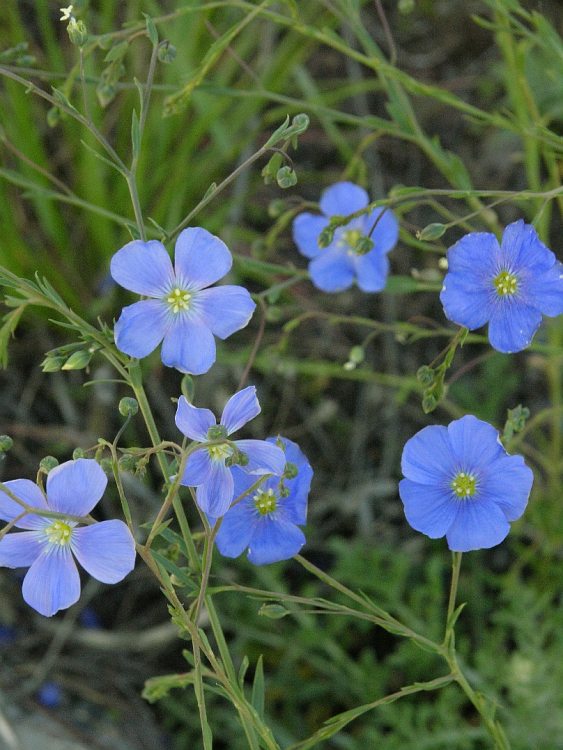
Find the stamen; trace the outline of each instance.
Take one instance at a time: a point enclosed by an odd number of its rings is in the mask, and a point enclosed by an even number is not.
[[[506,270],[503,270],[494,278],[493,283],[498,295],[502,297],[515,295],[518,287],[518,277],[514,274]]]
[[[189,309],[191,299],[193,295],[188,291],[178,288],[174,288],[170,293],[166,299],[167,303],[170,305],[171,311],[175,314]]]
[[[49,543],[59,545],[66,545],[70,543],[72,531],[72,526],[62,521],[57,520],[52,524],[45,528],[45,533],[47,536]]]
[[[207,447],[208,454],[211,459],[216,461],[223,460],[231,456],[232,448],[227,445],[219,444],[221,445],[216,445]]]
[[[273,490],[269,489],[265,491],[260,489],[253,497],[253,501],[256,509],[261,516],[268,515],[276,510],[277,502],[276,496]]]
[[[450,487],[459,498],[466,498],[476,495],[477,479],[474,475],[464,472],[460,472],[453,477]]]

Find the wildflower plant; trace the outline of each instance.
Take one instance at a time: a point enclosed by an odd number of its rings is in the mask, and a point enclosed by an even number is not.
[[[48,352],[41,366],[46,374],[86,370],[90,385],[110,385],[119,396],[116,433],[81,446],[59,466],[52,457],[41,460],[36,477],[0,481],[0,566],[27,569],[22,585],[23,601],[48,618],[78,602],[81,591],[79,567],[101,583],[126,585],[137,560],[146,566],[182,639],[188,669],[148,680],[143,695],[154,702],[175,689],[194,689],[203,750],[211,750],[223,723],[212,714],[216,696],[228,700],[237,716],[236,748],[308,750],[333,737],[362,715],[416,693],[457,690],[455,722],[441,735],[509,750],[506,716],[472,653],[458,654],[455,631],[465,623],[458,599],[462,553],[472,553],[468,577],[491,560],[484,551],[506,542],[505,556],[533,540],[532,557],[552,531],[538,521],[532,491],[559,498],[561,471],[561,361],[562,267],[549,245],[551,208],[563,199],[556,157],[562,146],[548,114],[527,120],[526,102],[534,97],[512,44],[528,33],[540,16],[520,8],[516,24],[510,9],[520,4],[490,3],[511,82],[506,97],[514,113],[488,112],[453,93],[399,70],[388,23],[382,23],[390,50],[388,62],[361,22],[365,9],[344,0],[322,8],[331,23],[312,25],[308,3],[242,4],[244,17],[219,33],[188,82],[160,101],[164,115],[178,114],[253,23],[279,24],[296,50],[321,43],[371,73],[336,92],[321,92],[311,110],[351,160],[337,177],[300,186],[293,155],[310,123],[306,112],[288,116],[250,154],[247,130],[273,117],[274,109],[222,122],[195,98],[189,114],[206,109],[192,130],[218,139],[224,159],[233,162],[235,122],[241,120],[239,164],[218,182],[209,183],[210,164],[192,180],[191,163],[159,164],[154,154],[184,147],[185,122],[171,139],[159,116],[149,141],[150,105],[169,85],[154,86],[164,66],[174,62],[175,48],[161,30],[212,8],[186,6],[106,34],[97,34],[83,3],[60,9],[77,59],[66,83],[53,91],[25,77],[20,46],[0,53],[0,75],[49,103],[48,125],[87,131],[84,148],[126,188],[131,207],[92,204],[14,147],[10,153],[50,181],[50,188],[3,168],[0,175],[33,194],[42,210],[55,201],[118,225],[120,247],[103,266],[117,284],[141,298],[119,310],[110,294],[82,314],[74,274],[59,273],[57,289],[39,271],[32,281],[1,265],[0,280],[8,310],[0,330],[0,361],[7,364],[7,345],[28,307],[42,307],[69,339]],[[282,727],[265,688],[278,657],[256,661],[251,689],[247,677],[250,660],[238,647],[258,632],[222,611],[224,595],[243,597],[264,618],[294,620],[304,639],[289,662],[308,677],[333,659],[338,683],[326,691],[311,683],[308,695],[337,693],[346,707],[303,739],[299,727]],[[461,160],[423,130],[409,96],[425,97],[470,116],[474,127],[498,127],[525,140],[525,170],[533,191],[476,190]],[[415,582],[430,543],[422,539],[399,559],[409,574],[401,581],[361,559],[343,581],[328,573],[334,551],[320,533],[356,516],[366,546],[399,557],[410,526],[434,540],[440,565],[427,567],[437,583],[432,596],[415,597],[412,612],[405,592]],[[525,363],[547,380],[547,397],[510,409],[503,431],[492,425],[502,407],[486,397],[465,409],[455,384],[497,355],[527,349],[533,354]],[[396,674],[415,675],[404,687],[377,695],[373,680],[388,670],[369,667],[368,700],[351,705],[362,690],[362,664],[373,665],[371,650],[347,663],[348,634],[330,641],[329,619],[361,626],[362,640],[370,628],[419,647],[425,655],[404,665],[403,649],[395,649]],[[449,188],[394,185],[385,196],[371,178],[366,152],[383,134],[419,148]],[[243,208],[261,212],[262,203],[241,200],[236,212],[225,210],[225,196],[245,191],[240,177],[259,163],[269,191],[294,190],[269,206],[273,227],[259,238],[243,223]],[[353,430],[347,428],[348,396],[332,400],[324,414],[318,396],[336,380],[364,382],[377,398],[377,419],[358,407]],[[389,120],[371,114],[364,118],[328,106],[371,83],[373,95],[386,92]],[[127,125],[128,150],[119,116],[98,127],[89,96],[92,80],[101,108],[135,87],[140,97]],[[161,201],[159,177],[181,164],[197,197],[194,204],[181,192]],[[130,47],[141,42],[152,48],[143,77],[124,83]],[[368,501],[358,500],[358,432],[369,435]],[[412,296],[423,294],[454,326],[408,311]],[[223,78],[204,97],[235,90],[239,99],[268,101],[266,84],[250,97]],[[359,121],[367,129],[351,151],[338,127]],[[8,472],[19,438],[1,435],[0,460]],[[499,205],[511,202],[523,217],[502,228]],[[293,639],[266,632],[260,646],[280,650]],[[350,302],[308,293],[307,278],[323,293],[350,290]],[[296,332],[310,320],[327,326],[296,343]],[[291,264],[292,241],[309,262],[308,272]],[[139,504],[132,488],[145,481],[152,506]],[[449,595],[441,595],[444,560],[451,558]],[[447,252],[442,236],[461,227],[465,233]],[[153,195],[138,186],[149,171],[159,185]],[[402,481],[392,453],[403,434]],[[410,273],[391,274],[388,253],[396,247],[397,265]],[[380,305],[379,293],[400,295],[404,302]],[[426,701],[429,733],[435,731],[434,703]],[[479,351],[450,375],[458,354]],[[165,423],[169,398],[176,404],[175,425]],[[107,67],[86,76],[86,62],[95,70],[100,49]],[[104,521],[89,515],[104,495]],[[346,489],[334,502],[338,481],[349,471]],[[281,381],[288,385],[282,404],[274,403]],[[414,370],[420,346],[430,362]],[[369,356],[380,333],[389,344]],[[392,737],[387,721],[402,722],[387,714],[381,736]],[[220,420],[200,402],[222,407]],[[441,220],[417,229],[425,214]],[[278,567],[243,569],[242,554],[254,565]],[[149,355],[161,345],[162,368]],[[534,341],[542,316],[552,318]],[[396,599],[383,602],[387,582]],[[488,323],[488,338],[472,333]],[[332,330],[346,328],[333,347]],[[238,283],[217,284],[231,272]],[[402,373],[397,352],[408,351]],[[275,92],[275,102],[298,101]],[[347,666],[355,686],[346,692]],[[275,394],[261,395],[266,380]],[[324,455],[325,470],[312,475]],[[430,624],[419,610],[430,606]],[[202,156],[192,147],[192,163]]]

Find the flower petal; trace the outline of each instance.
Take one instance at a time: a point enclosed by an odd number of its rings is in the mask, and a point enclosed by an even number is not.
[[[248,291],[240,286],[225,285],[203,290],[197,295],[197,311],[203,321],[216,337],[224,339],[248,325],[256,306]]]
[[[293,239],[298,248],[299,252],[306,257],[311,259],[320,254],[323,250],[318,243],[319,236],[324,228],[329,225],[329,220],[325,217],[305,212],[297,216],[293,221],[292,230]]]
[[[278,518],[274,514],[262,517],[256,527],[249,545],[248,560],[256,565],[268,564],[292,558],[299,552],[306,542],[303,532],[294,524],[284,519]]]
[[[53,545],[46,548],[42,554],[33,562],[24,579],[22,590],[23,597],[27,604],[46,617],[50,617],[60,610],[68,608],[78,600],[80,595],[80,577],[69,547],[62,545]]]
[[[33,531],[7,533],[0,541],[0,566],[4,566],[10,568],[29,567],[42,552],[45,546],[39,541],[37,532]]]
[[[322,195],[320,201],[320,207],[322,211],[326,216],[331,217],[337,215],[346,216],[359,210],[368,205],[369,201],[369,197],[366,191],[362,188],[350,182],[345,181],[336,183],[325,190]]]
[[[399,236],[399,224],[397,219],[392,210],[379,207],[374,209],[371,213],[363,218],[363,229],[366,234],[370,233],[375,223],[375,228],[371,234],[371,237],[374,242],[374,249],[383,254],[387,254],[397,243]]]
[[[180,482],[184,486],[195,487],[204,484],[209,480],[213,467],[211,459],[206,449],[204,448],[196,451],[189,456],[186,462],[184,473]]]
[[[256,394],[256,390],[255,386],[248,386],[233,395],[227,402],[223,410],[220,422],[227,430],[228,436],[235,432],[248,422],[255,418],[261,411],[259,403]]]
[[[403,450],[401,466],[402,471],[406,478],[418,483],[426,485],[435,485],[447,480],[456,467],[456,460],[452,450],[446,427],[433,425],[422,429],[406,442]]]
[[[314,285],[319,289],[326,292],[337,292],[342,291],[350,287],[353,283],[355,274],[354,265],[351,257],[345,250],[336,247],[327,249],[309,263],[309,274]]]
[[[207,372],[215,362],[216,356],[216,347],[213,335],[207,326],[200,320],[181,315],[165,335],[161,353],[162,362],[169,367],[173,367],[181,372],[198,375]]]
[[[279,500],[278,507],[281,514],[288,520],[297,525],[305,525],[307,516],[307,502],[313,475],[313,471],[306,457],[298,445],[285,437],[280,437],[284,445],[286,463],[291,463],[297,468],[297,476],[290,479],[284,479],[284,483],[289,492],[288,496]],[[265,441],[275,445],[278,438],[271,437]],[[272,478],[267,484],[272,483],[274,490],[278,482]]]
[[[468,279],[473,278],[480,285],[486,286],[494,277],[497,271],[500,254],[500,247],[494,233],[474,232],[464,236],[447,251],[448,270],[453,273],[460,273]]]
[[[542,314],[550,317],[554,317],[563,314],[563,264],[557,261],[549,270],[541,274],[534,274],[526,283],[526,299],[531,306],[539,310]]]
[[[109,520],[74,529],[72,534],[71,543],[72,550],[81,566],[92,576],[99,581],[110,584],[117,583],[133,570],[135,563],[135,542],[126,524],[119,520]]]
[[[185,397],[181,396],[179,399],[175,419],[176,426],[185,436],[197,441],[202,442],[206,441],[209,428],[216,425],[216,418],[210,410],[196,407],[189,403]]]
[[[495,307],[489,322],[488,337],[492,347],[503,353],[512,353],[520,351],[527,347],[531,342],[535,333],[541,324],[542,318],[541,312],[513,299],[500,301]]]
[[[554,254],[540,240],[534,227],[529,224],[525,224],[523,220],[518,220],[508,225],[504,231],[501,244],[501,267],[512,270],[517,273],[522,269],[532,271],[534,275],[542,273],[552,267],[556,259]]]
[[[216,519],[225,514],[233,500],[234,484],[231,472],[222,462],[213,462],[211,471],[208,480],[197,488],[196,493],[196,500],[199,507],[207,514]]]
[[[359,288],[365,292],[377,292],[383,290],[385,287],[389,270],[389,262],[387,256],[376,247],[371,252],[361,256],[357,256],[353,258],[357,277],[357,283]]]
[[[489,465],[480,483],[480,496],[490,498],[500,507],[508,521],[513,521],[521,517],[526,507],[534,479],[532,470],[526,465],[522,456],[505,454]]]
[[[180,287],[198,290],[213,284],[227,274],[232,265],[232,255],[224,242],[203,228],[196,227],[183,230],[178,237],[175,246],[175,267],[177,282]]]
[[[234,443],[238,450],[242,451],[248,458],[248,464],[239,467],[247,473],[259,475],[266,474],[274,474],[280,476],[283,474],[286,461],[284,452],[277,446],[263,440],[239,440]]]
[[[405,515],[408,522],[414,529],[423,533],[432,538],[440,538],[449,530],[457,515],[459,503],[454,500],[451,493],[443,485],[433,486],[414,482],[408,479],[402,479],[399,484],[399,493],[404,506]]]
[[[216,545],[220,553],[224,556],[232,558],[238,557],[248,546],[259,520],[259,515],[255,509],[251,499],[246,499],[229,509],[224,516],[216,538]]]
[[[467,275],[462,272],[447,273],[444,279],[440,297],[446,317],[453,322],[473,330],[483,326],[490,318],[494,309],[490,292],[487,288],[486,281],[476,274]],[[492,289],[492,280],[488,279],[489,285]]]
[[[134,240],[123,247],[111,258],[110,271],[114,280],[124,288],[141,295],[158,298],[163,296],[174,282],[174,275],[171,260],[162,243],[153,240],[146,242]]]
[[[4,482],[4,486],[10,490],[14,495],[29,505],[44,510],[49,510],[45,497],[38,486],[30,480],[26,479],[17,479]],[[11,521],[22,513],[24,508],[14,501],[4,492],[0,488],[0,519],[7,521]],[[45,524],[45,519],[39,516],[29,514],[19,520],[15,527],[26,529],[35,529],[42,528]]]
[[[450,423],[447,428],[451,446],[456,459],[456,470],[470,471],[485,468],[492,462],[507,454],[500,442],[498,431],[491,425],[471,415],[467,415]]]
[[[132,357],[141,358],[145,357],[153,351],[162,340],[171,323],[171,318],[167,305],[160,300],[144,300],[123,308],[114,330],[116,346],[119,350]]]
[[[107,478],[100,466],[94,459],[79,459],[68,461],[51,470],[47,476],[46,491],[49,507],[55,511],[80,516],[86,516],[100,500],[107,485]]]
[[[449,548],[453,551],[465,552],[473,550],[490,548],[497,545],[504,540],[510,530],[510,526],[501,508],[488,498],[482,497],[473,499],[459,501],[458,511],[456,519],[446,534]]]

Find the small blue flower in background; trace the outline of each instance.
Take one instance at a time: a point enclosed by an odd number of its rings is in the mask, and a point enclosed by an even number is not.
[[[518,220],[505,228],[500,246],[494,234],[481,232],[470,233],[457,242],[448,252],[448,269],[440,296],[446,317],[453,322],[473,330],[489,323],[488,335],[492,347],[503,353],[517,352],[528,346],[541,323],[542,315],[554,317],[563,313],[563,266],[540,240],[533,226]]]
[[[298,554],[306,540],[299,526],[306,524],[308,494],[313,474],[312,468],[298,445],[285,438],[280,438],[285,448],[285,458],[293,470],[283,477],[269,477],[259,487],[229,509],[223,519],[216,538],[216,546],[225,557],[236,557],[248,550],[248,560],[257,565],[272,563],[288,559]],[[249,489],[256,480],[235,467],[233,471],[234,481],[234,496],[238,497]],[[276,445],[278,439],[271,437],[266,442]]]
[[[75,603],[80,595],[80,579],[73,555],[88,573],[103,583],[118,583],[133,569],[135,560],[135,542],[126,524],[118,520],[109,520],[78,527],[76,520],[48,518],[29,513],[16,522],[15,526],[27,531],[6,534],[0,541],[0,565],[11,568],[30,567],[23,581],[22,593],[25,601],[44,616],[51,616]],[[16,497],[40,511],[53,511],[74,516],[86,516],[100,500],[107,485],[107,478],[98,464],[91,459],[79,459],[61,464],[48,473],[46,487],[46,497],[37,485],[26,479],[8,481],[3,484]],[[10,522],[21,515],[23,508],[0,489],[0,518]]]
[[[332,216],[346,216],[365,208],[369,202],[368,194],[364,189],[350,182],[339,182],[323,191],[320,202],[321,216],[306,212],[296,217],[293,223],[293,238],[301,254],[310,259],[309,272],[313,285],[326,292],[338,292],[349,288],[355,280],[360,289],[366,292],[376,292],[384,289],[389,269],[387,254],[396,244],[399,236],[399,224],[391,210],[379,208],[352,220],[346,225],[335,230],[332,242],[325,248],[320,248],[318,242],[319,236]],[[372,249],[365,251],[365,246],[372,244]],[[361,239],[360,250],[356,249]],[[377,220],[375,230],[371,231]]]
[[[402,457],[402,470],[405,477],[398,485],[407,520],[412,527],[433,539],[446,535],[449,549],[462,552],[495,546],[504,540],[510,529],[509,522],[518,519],[525,510],[533,481],[533,474],[520,455],[508,455],[500,442],[498,432],[489,424],[469,415],[450,423],[449,427],[431,426],[424,428],[405,444]]]
[[[227,511],[234,497],[233,465],[238,464],[244,472],[254,475],[274,474],[281,476],[285,467],[285,454],[280,448],[262,440],[238,440],[228,444],[209,445],[195,451],[188,457],[181,481],[182,485],[196,487],[196,500],[202,511],[215,518],[220,517]],[[186,436],[203,444],[227,438],[260,413],[255,386],[249,386],[231,397],[225,406],[219,424],[211,411],[191,405],[184,396],[180,397],[175,419],[178,429]]]
[[[188,228],[181,232],[176,241],[174,269],[165,247],[158,241],[132,241],[119,250],[111,260],[111,275],[116,282],[128,290],[150,298],[125,307],[115,326],[115,339],[117,348],[130,356],[138,358],[146,357],[163,341],[161,356],[164,364],[185,373],[200,374],[207,372],[216,360],[215,336],[224,339],[247,325],[256,307],[246,288],[230,285],[207,288],[227,274],[232,265],[232,256],[226,245],[218,238],[201,228]]]
[[[57,683],[50,681],[42,684],[37,693],[37,701],[47,708],[57,708],[61,705],[63,696],[61,689]]]

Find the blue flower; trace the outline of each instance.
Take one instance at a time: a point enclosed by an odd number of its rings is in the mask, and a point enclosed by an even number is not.
[[[23,581],[23,599],[43,616],[51,616],[75,603],[80,596],[80,579],[73,555],[88,573],[103,583],[115,583],[122,580],[134,567],[135,543],[127,526],[120,520],[110,520],[78,527],[76,520],[64,519],[64,513],[73,516],[86,516],[100,500],[107,485],[107,478],[95,460],[80,459],[64,463],[49,472],[46,485],[46,497],[37,485],[24,478],[3,483],[11,493],[28,505],[41,511],[53,511],[63,514],[62,518],[44,517],[30,513],[20,518],[22,507],[5,492],[0,489],[0,518],[7,521],[16,521],[15,526],[27,531],[6,534],[0,541],[0,565],[11,568],[30,567]]]
[[[312,469],[298,445],[286,438],[278,438],[283,442],[286,459],[292,469],[283,478],[270,476],[255,490],[231,507],[224,516],[216,538],[216,546],[225,557],[236,557],[248,549],[248,560],[257,565],[272,563],[291,558],[297,554],[306,542],[305,537],[299,526],[306,524],[307,500],[313,473]],[[244,474],[238,467],[233,469],[235,498],[244,493],[255,483],[255,478]],[[275,445],[278,439],[272,437],[266,440]]]
[[[247,325],[256,307],[247,290],[240,286],[224,285],[210,289],[206,288],[223,277],[232,267],[232,256],[226,245],[203,228],[188,228],[180,233],[175,244],[175,264],[174,269],[165,247],[158,241],[132,241],[119,250],[111,259],[111,274],[115,281],[128,290],[150,298],[125,307],[115,326],[115,342],[119,350],[133,357],[142,358],[148,355],[163,341],[161,356],[164,364],[186,373],[201,374],[209,370],[216,358],[215,336],[224,339]]]
[[[225,406],[219,424],[211,410],[193,407],[184,396],[180,397],[175,420],[178,428],[184,435],[203,444],[188,457],[180,484],[196,488],[196,500],[202,511],[215,518],[224,515],[233,500],[234,494],[233,466],[238,464],[244,472],[254,475],[274,474],[279,476],[283,473],[285,465],[285,454],[280,448],[262,440],[228,440],[229,436],[260,413],[255,386],[249,386],[231,397]]]
[[[305,212],[296,217],[293,223],[293,238],[301,254],[310,259],[309,272],[313,285],[326,292],[338,292],[349,288],[355,280],[360,289],[366,292],[376,292],[384,289],[389,269],[387,254],[397,243],[399,232],[398,221],[389,209],[376,208],[370,212],[352,220],[344,226],[336,229],[332,242],[325,248],[320,248],[318,242],[322,230],[329,225],[330,218],[334,216],[347,216],[368,206],[369,198],[364,189],[350,182],[341,182],[333,185],[323,192],[320,202],[321,216]]]
[[[510,529],[509,522],[518,519],[525,510],[533,481],[533,474],[520,455],[508,455],[500,442],[498,432],[489,424],[469,415],[450,423],[449,427],[431,426],[424,428],[405,444],[402,457],[402,471],[406,478],[399,483],[399,490],[407,520],[412,527],[433,539],[446,535],[449,549],[462,552],[495,546],[504,540]]]
[[[471,330],[479,328],[489,322],[488,334],[491,346],[501,352],[508,353],[520,351],[529,345],[542,320],[542,315],[554,317],[563,313],[563,266],[549,249],[540,241],[534,227],[519,220],[506,227],[500,246],[494,234],[480,232],[467,234],[448,251],[448,269],[440,296],[446,317],[450,320]]]

